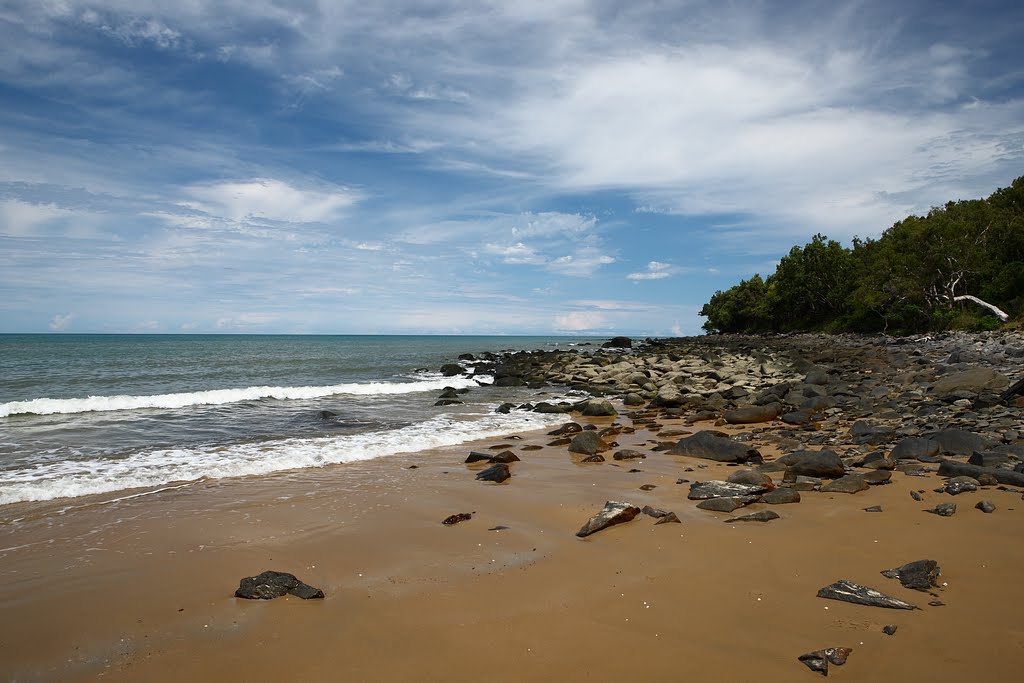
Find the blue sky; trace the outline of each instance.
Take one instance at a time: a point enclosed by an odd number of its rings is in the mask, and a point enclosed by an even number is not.
[[[1019,2],[584,2],[580,1],[446,2],[55,0],[0,0],[0,332],[288,332],[295,333],[698,334],[702,303],[745,276],[770,272],[781,255],[819,231],[839,240],[878,235],[895,221],[951,199],[983,197],[1024,173],[1024,10]]]

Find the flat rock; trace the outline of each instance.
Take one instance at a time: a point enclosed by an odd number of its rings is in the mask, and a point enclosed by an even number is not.
[[[761,496],[761,502],[772,505],[798,503],[802,500],[799,491],[791,487],[780,487],[767,492]]]
[[[749,445],[733,440],[723,433],[710,430],[704,430],[679,440],[676,445],[667,451],[669,454],[707,459],[720,462],[753,463],[762,463],[763,459],[759,451]]]
[[[845,467],[838,454],[830,450],[820,451],[797,451],[778,458],[775,462],[785,465],[787,474],[825,478],[838,478],[845,475]]]
[[[975,433],[961,429],[949,428],[931,434],[928,438],[938,444],[941,453],[956,455],[970,455],[977,451],[984,451],[992,445],[991,441]]]
[[[703,500],[717,498],[743,496],[757,496],[767,491],[767,487],[748,484],[731,483],[726,481],[713,480],[705,482],[698,482],[691,484],[687,498],[691,500]]]
[[[640,512],[640,508],[629,503],[616,501],[608,501],[600,512],[589,519],[585,525],[575,534],[579,537],[585,537],[611,526],[633,520]]]
[[[764,487],[769,490],[774,489],[774,484],[770,476],[762,472],[749,469],[743,469],[735,471],[725,480],[729,483],[734,483],[752,485]]]
[[[725,520],[726,523],[741,522],[767,522],[775,519],[779,519],[781,515],[771,510],[762,510],[753,513]]]
[[[481,481],[488,481],[497,483],[501,483],[512,477],[509,466],[504,463],[497,463],[478,473],[475,478]]]
[[[918,608],[914,605],[910,604],[867,587],[845,580],[840,580],[830,585],[824,587],[817,592],[817,597],[842,601],[862,605],[898,609],[914,610]]]
[[[990,368],[980,367],[976,367],[942,376],[932,385],[933,391],[939,395],[947,395],[959,391],[979,392],[987,390],[994,391],[1004,391],[1009,385],[1009,380],[1002,374]]]
[[[935,457],[939,452],[940,448],[939,443],[931,439],[919,437],[907,437],[898,442],[893,448],[890,454],[890,458],[894,460],[918,460],[923,457]]]
[[[749,406],[723,412],[723,417],[726,422],[730,424],[747,424],[767,422],[774,420],[783,412],[783,408],[782,404],[777,402],[766,405]]]
[[[234,595],[239,598],[269,600],[288,594],[294,595],[302,599],[324,599],[324,594],[321,590],[308,585],[289,573],[273,571],[265,571],[258,575],[241,579],[240,584]]]
[[[949,481],[942,487],[942,491],[951,495],[958,495],[967,492],[973,492],[978,490],[978,484],[965,481]]]
[[[874,513],[879,513],[883,512],[883,508],[879,504],[874,506],[870,506],[864,509],[864,511]]]
[[[930,591],[932,587],[939,587],[937,579],[941,572],[939,565],[935,560],[925,559],[908,563],[900,567],[882,571],[882,576],[898,579],[904,587],[924,592]]]
[[[642,452],[630,449],[623,449],[615,452],[613,455],[613,459],[621,461],[623,460],[644,459],[648,456]]]
[[[663,510],[646,505],[641,509],[641,513],[655,518],[660,518],[670,514],[668,511]]]
[[[705,510],[730,513],[739,508],[750,504],[760,499],[756,496],[736,496],[734,497],[723,497],[706,499],[701,501],[696,507]]]
[[[569,422],[554,430],[547,433],[550,436],[564,436],[579,433],[583,431],[583,427],[579,424],[574,422]]]
[[[851,494],[866,490],[870,487],[863,475],[849,475],[838,478],[820,487],[821,492],[833,493],[835,492]]]
[[[977,480],[984,474],[990,475],[1001,484],[1013,486],[1024,486],[1024,473],[1000,468],[980,467],[951,460],[944,460],[939,464],[938,475],[948,477],[969,476]]]
[[[930,509],[924,511],[941,516],[948,517],[954,515],[956,512],[957,507],[955,503],[941,503]]]

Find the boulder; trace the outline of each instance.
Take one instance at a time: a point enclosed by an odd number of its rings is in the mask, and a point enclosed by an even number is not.
[[[273,571],[265,571],[258,575],[241,579],[240,584],[234,595],[239,598],[269,600],[288,594],[294,595],[302,599],[324,599],[324,594],[322,590],[309,586],[289,573]]]
[[[980,500],[975,506],[976,509],[978,509],[987,514],[994,512],[996,510],[996,506],[992,502],[985,500]]]
[[[957,507],[955,503],[940,503],[933,508],[924,511],[940,516],[949,517],[955,514]]]
[[[761,454],[754,448],[742,443],[734,441],[722,433],[709,430],[705,430],[679,440],[676,445],[667,451],[669,454],[707,459],[720,462],[753,463],[759,463],[763,461]]]
[[[950,460],[944,460],[939,464],[938,474],[945,477],[968,476],[977,480],[983,475],[988,474],[1001,484],[1012,486],[1024,486],[1024,473],[998,468],[985,468]]]
[[[646,455],[639,451],[628,449],[623,449],[615,452],[613,455],[613,459],[621,461],[624,460],[645,459]]]
[[[866,490],[870,487],[863,475],[848,475],[833,480],[827,484],[820,487],[820,491],[826,493],[855,493]]]
[[[950,428],[929,435],[930,439],[938,444],[940,452],[955,455],[970,455],[977,451],[984,451],[992,444],[989,440],[975,433],[960,429]]]
[[[820,451],[797,451],[778,458],[775,462],[786,466],[786,474],[824,478],[838,478],[845,475],[845,468],[841,459],[838,454],[830,450]]]
[[[615,416],[618,414],[614,407],[608,399],[589,399],[586,403],[582,411],[582,415],[590,417],[596,417]]]
[[[478,473],[475,478],[481,481],[488,481],[497,483],[501,483],[512,477],[509,465],[502,463],[497,463]]]
[[[774,484],[770,476],[762,472],[749,469],[742,469],[732,473],[726,480],[729,483],[745,484],[764,487],[768,490],[774,489]]]
[[[939,446],[938,442],[926,438],[916,437],[907,437],[898,442],[891,451],[890,458],[894,460],[901,460],[906,459],[915,460],[919,460],[923,457],[935,457],[939,452]]]
[[[761,500],[762,503],[773,505],[784,504],[799,503],[801,499],[799,491],[789,487],[779,487],[762,495]]]
[[[759,499],[757,496],[738,496],[736,497],[723,497],[706,499],[701,501],[696,507],[705,510],[730,513],[739,508],[755,502]]]
[[[773,404],[751,406],[725,411],[723,415],[726,422],[730,424],[749,424],[767,422],[774,420],[783,412],[783,407],[781,403],[771,403]]]
[[[881,593],[873,589],[845,580],[840,580],[830,585],[824,587],[817,592],[817,597],[848,602],[861,605],[897,609],[913,610],[918,609],[916,606],[893,597]]]
[[[617,336],[602,344],[602,348],[632,348],[632,339],[624,336]]]
[[[568,448],[570,452],[586,455],[594,455],[602,451],[608,450],[610,446],[600,438],[596,431],[590,430],[585,430],[576,435],[571,441]]]
[[[1005,376],[990,368],[980,367],[975,367],[969,369],[942,376],[932,385],[933,391],[939,395],[947,395],[959,391],[978,393],[982,391],[1004,391],[1009,385],[1009,381]]]
[[[589,519],[585,525],[575,534],[579,537],[585,537],[611,526],[633,520],[640,512],[640,508],[626,502],[608,501],[600,512]]]

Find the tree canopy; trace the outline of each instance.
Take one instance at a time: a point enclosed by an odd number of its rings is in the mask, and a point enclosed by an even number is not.
[[[707,318],[703,328],[710,333],[811,331],[882,331],[907,333],[955,328],[992,329],[1001,323],[989,310],[972,302],[956,301],[956,297],[971,295],[999,308],[1015,319],[1024,314],[1024,176],[985,199],[955,201],[933,209],[925,216],[910,216],[894,224],[877,239],[854,239],[850,249],[818,233],[804,247],[794,246],[780,261],[774,273],[762,279],[760,273],[724,291],[717,291],[699,313]]]

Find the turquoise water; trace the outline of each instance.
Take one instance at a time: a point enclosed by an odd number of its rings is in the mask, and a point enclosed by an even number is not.
[[[563,337],[194,335],[0,335],[0,504],[155,487],[207,477],[241,476],[369,459],[545,426],[559,420],[522,411],[503,416],[493,411],[503,401],[529,401],[533,391],[486,386],[489,377],[442,377],[437,370],[460,354],[539,349],[572,348],[602,340]],[[445,385],[467,390],[464,405],[436,407],[434,402]]]

